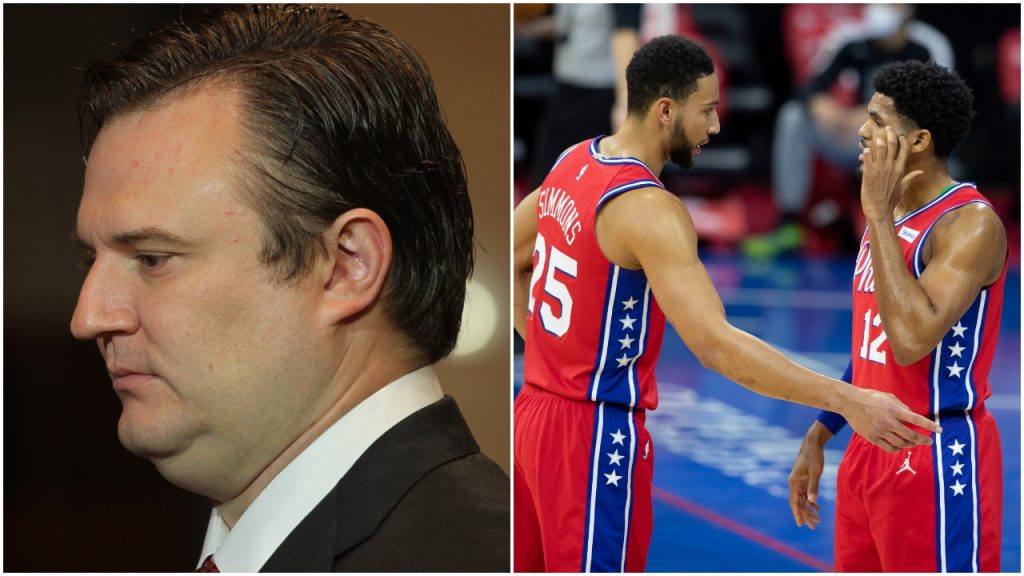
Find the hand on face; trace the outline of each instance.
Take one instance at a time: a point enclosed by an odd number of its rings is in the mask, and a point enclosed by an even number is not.
[[[905,136],[898,136],[892,127],[887,126],[862,142],[862,150],[863,173],[861,191],[862,208],[868,220],[891,219],[894,209],[912,182],[924,173],[920,169],[906,174],[906,165],[910,152],[910,146]]]

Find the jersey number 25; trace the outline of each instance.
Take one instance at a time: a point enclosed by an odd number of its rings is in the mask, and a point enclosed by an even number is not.
[[[555,274],[561,273],[571,278],[577,278],[577,262],[554,246],[547,250],[547,243],[542,235],[538,233],[536,241],[534,254],[536,258],[529,289],[528,312],[533,315],[535,305],[534,290],[537,283],[543,277],[543,291],[558,303],[559,312],[557,315],[548,301],[542,301],[540,308],[540,320],[544,329],[560,338],[569,330],[573,300],[567,286]]]

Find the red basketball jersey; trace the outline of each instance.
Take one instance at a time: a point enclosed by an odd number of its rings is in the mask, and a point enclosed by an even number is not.
[[[955,324],[928,356],[909,366],[900,366],[895,361],[882,324],[875,293],[869,236],[865,231],[858,256],[853,281],[853,385],[893,393],[917,413],[930,417],[980,408],[991,392],[988,377],[996,346],[1002,307],[1006,266],[995,283],[983,289],[967,311]],[[908,269],[918,278],[923,272],[922,249],[934,224],[946,213],[972,203],[990,204],[970,182],[951,186],[928,204],[894,223]]]
[[[658,179],[641,161],[634,158],[612,158],[600,156],[597,138],[579,144],[562,154],[540,187],[537,207],[538,227],[528,305],[524,382],[573,400],[605,401],[643,409],[654,409],[658,403],[654,370],[663,337],[665,320],[642,270],[628,270],[611,263],[599,248],[594,227],[597,214],[604,203],[624,192],[646,187],[664,187]]]

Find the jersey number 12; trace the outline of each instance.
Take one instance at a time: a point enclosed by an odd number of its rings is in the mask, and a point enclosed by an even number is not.
[[[884,365],[886,364],[886,353],[880,349],[881,345],[886,341],[887,337],[883,329],[879,332],[878,336],[869,342],[872,327],[877,328],[881,326],[881,319],[879,314],[875,314],[872,320],[872,312],[870,309],[865,313],[864,320],[864,329],[860,357]]]

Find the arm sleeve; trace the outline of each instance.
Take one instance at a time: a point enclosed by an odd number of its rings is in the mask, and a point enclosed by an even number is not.
[[[821,422],[834,436],[845,427],[847,423],[844,417],[837,413],[826,411],[820,411],[815,420]],[[847,383],[852,383],[852,358],[841,380]]]

